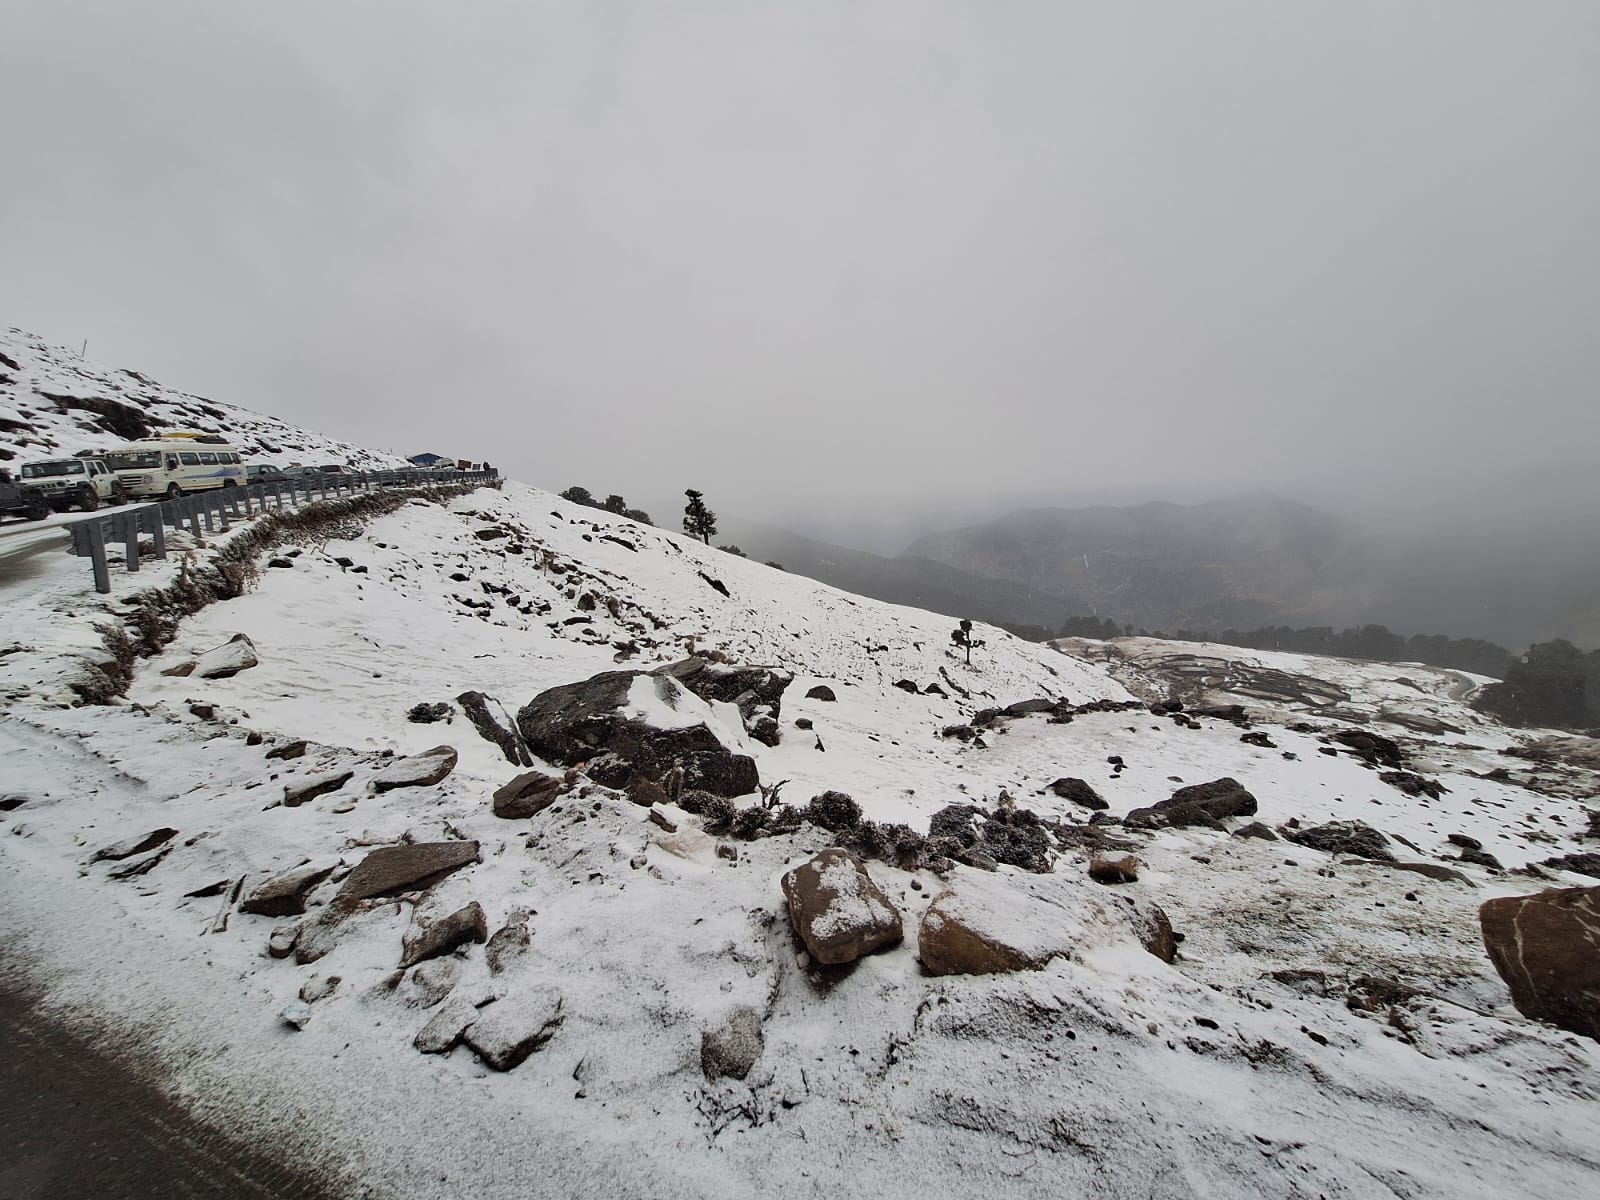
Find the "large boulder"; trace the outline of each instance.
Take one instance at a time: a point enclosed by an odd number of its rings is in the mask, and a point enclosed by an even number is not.
[[[452,746],[440,745],[417,755],[398,759],[378,773],[372,781],[375,792],[382,792],[399,788],[429,786],[442,782],[453,770],[458,760],[458,753]]]
[[[1064,920],[1062,911],[1010,886],[1002,876],[963,874],[955,885],[936,896],[924,916],[918,931],[918,953],[925,969],[932,975],[1007,973],[1041,968],[1054,957],[1069,957],[1073,947],[1072,925]]]
[[[1549,1022],[1565,1030],[1600,1041],[1600,911],[1600,886],[1551,890],[1527,896],[1490,899],[1478,910],[1483,939],[1492,962],[1509,988],[1513,1003],[1524,1016]]]
[[[494,792],[492,807],[495,816],[506,819],[525,819],[536,815],[553,804],[561,793],[563,784],[560,779],[536,770],[531,770],[518,775]]]
[[[253,644],[247,635],[240,633],[222,645],[202,653],[196,660],[194,674],[201,679],[215,679],[228,678],[257,665],[259,661]]]
[[[848,963],[879,948],[899,943],[904,935],[900,913],[872,879],[862,862],[844,849],[830,848],[782,876],[781,887],[786,898],[791,925],[815,961],[826,966]]]
[[[240,905],[240,912],[276,917],[304,914],[309,893],[331,874],[337,863],[327,862],[321,864],[309,863],[269,878],[253,889]]]
[[[669,675],[705,701],[730,703],[736,706],[748,730],[763,716],[780,719],[783,692],[794,681],[791,672],[769,667],[741,666],[718,663],[696,656],[655,669],[655,675]]]
[[[1108,809],[1108,804],[1091,785],[1081,778],[1073,777],[1061,777],[1049,785],[1049,790],[1058,797],[1088,809],[1098,811]]]
[[[461,1034],[462,1039],[491,1069],[507,1072],[519,1065],[551,1039],[563,1020],[561,996],[550,989],[537,989],[501,999],[481,1010]]]
[[[1294,843],[1328,853],[1340,853],[1381,861],[1393,861],[1394,856],[1388,848],[1389,840],[1380,832],[1358,820],[1331,822],[1308,828],[1283,830],[1286,837]]]
[[[592,779],[621,788],[637,775],[659,779],[681,761],[685,785],[728,798],[755,791],[760,779],[753,758],[730,751],[708,723],[717,720],[707,704],[671,675],[634,671],[614,671],[543,691],[518,712],[517,727],[530,750],[548,761],[564,765],[588,762]]]
[[[1206,783],[1177,788],[1170,798],[1155,805],[1131,811],[1124,820],[1127,827],[1153,829],[1172,827],[1203,826],[1216,827],[1225,818],[1255,815],[1258,808],[1256,798],[1235,779],[1226,777]]]

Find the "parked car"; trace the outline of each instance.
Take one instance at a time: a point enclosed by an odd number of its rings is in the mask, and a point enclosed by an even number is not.
[[[274,464],[249,464],[246,468],[246,484],[252,484],[280,480],[286,477],[284,471]]]
[[[132,496],[173,499],[188,491],[238,486],[245,481],[245,468],[236,448],[219,439],[172,435],[128,444],[107,455],[106,460],[128,494]]]
[[[0,469],[0,516],[14,515],[31,520],[39,520],[48,516],[50,509],[49,501],[38,488],[13,481],[8,472]]]
[[[23,463],[20,471],[22,482],[42,492],[51,507],[61,512],[72,506],[87,512],[96,510],[102,502],[117,505],[126,504],[127,494],[119,481],[103,459],[89,457],[74,457]]]

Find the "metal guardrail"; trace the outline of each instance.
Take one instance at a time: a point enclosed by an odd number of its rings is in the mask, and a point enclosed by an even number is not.
[[[491,483],[499,479],[498,471],[425,470],[415,469],[357,473],[287,476],[250,485],[210,489],[155,503],[134,503],[68,524],[74,554],[91,559],[97,593],[111,592],[108,546],[122,544],[126,570],[134,573],[140,569],[139,535],[150,534],[156,559],[167,558],[165,530],[187,527],[194,537],[230,529],[231,519],[259,512],[299,507],[313,502],[382,489],[430,486],[436,484]]]

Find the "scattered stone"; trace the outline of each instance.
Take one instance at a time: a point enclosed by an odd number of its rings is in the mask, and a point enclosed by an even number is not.
[[[430,786],[440,783],[452,772],[458,760],[457,750],[442,744],[415,756],[399,759],[376,775],[372,781],[374,789],[380,793],[398,788]]]
[[[354,775],[352,769],[325,773],[300,779],[284,785],[283,806],[292,808],[301,806],[321,796],[340,790]]]
[[[1007,716],[1015,717],[1050,712],[1056,707],[1056,701],[1044,698],[1036,698],[1014,702],[1004,707],[1002,711]]]
[[[1496,856],[1488,852],[1467,847],[1463,847],[1460,851],[1458,857],[1459,861],[1495,870],[1504,870],[1503,866]]]
[[[517,766],[530,767],[534,762],[534,757],[513,725],[509,729],[490,707],[491,703],[499,707],[498,701],[481,692],[468,690],[458,695],[455,700],[481,737],[499,747],[507,761]]]
[[[1261,748],[1276,749],[1276,745],[1265,731],[1254,731],[1243,734],[1239,739],[1242,743],[1254,745]]]
[[[764,1037],[760,1013],[752,1006],[740,1006],[733,1009],[717,1027],[703,1032],[701,1042],[701,1067],[708,1083],[724,1077],[744,1080],[764,1049]]]
[[[187,677],[192,674],[196,667],[196,662],[188,661],[163,670],[159,673],[163,676],[172,677]]]
[[[1062,777],[1049,784],[1049,790],[1057,796],[1087,809],[1099,811],[1109,807],[1107,802],[1084,779],[1073,777]]]
[[[1394,861],[1394,856],[1387,848],[1389,841],[1383,834],[1359,820],[1331,822],[1308,828],[1288,831],[1284,834],[1291,842],[1329,853],[1341,853],[1381,861]]]
[[[126,880],[147,873],[160,863],[173,848],[170,843],[141,858],[131,858],[108,870],[107,878],[114,880]]]
[[[501,974],[527,953],[531,945],[530,911],[518,908],[512,912],[505,925],[491,936],[486,947],[485,958],[491,974]]]
[[[1565,1030],[1600,1041],[1600,956],[1594,948],[1600,944],[1600,887],[1554,889],[1529,896],[1493,898],[1482,905],[1479,911],[1483,940],[1493,964],[1509,988],[1514,1005],[1527,1018],[1548,1021]]]
[[[370,852],[346,877],[337,898],[348,904],[361,900],[427,888],[460,868],[479,861],[479,845],[478,841],[459,840],[453,841],[419,843],[380,847]]]
[[[301,930],[301,925],[297,922],[289,922],[275,927],[269,935],[268,946],[269,956],[275,959],[287,958],[294,951]]]
[[[1232,836],[1238,838],[1251,838],[1270,841],[1279,840],[1277,835],[1272,829],[1262,822],[1256,821],[1245,825],[1233,831]]]
[[[183,894],[185,898],[210,898],[220,895],[227,890],[233,881],[225,878]]]
[[[459,982],[463,972],[462,960],[452,956],[430,958],[410,970],[401,994],[402,1000],[409,1005],[424,1009],[431,1008],[445,1000]]]
[[[648,813],[648,820],[666,833],[675,833],[678,829],[677,823],[670,818],[659,808],[653,806]]]
[[[306,981],[299,990],[299,999],[308,1004],[315,1003],[334,994],[342,981],[341,977],[336,975],[314,976]]]
[[[1398,744],[1391,739],[1364,729],[1343,729],[1332,734],[1333,740],[1350,749],[1354,754],[1373,766],[1386,766],[1397,769],[1402,768],[1404,764]]]
[[[189,705],[188,710],[190,714],[201,720],[212,720],[216,714],[216,705],[196,702]]]
[[[1467,849],[1476,850],[1483,850],[1481,841],[1471,836],[1457,833],[1448,834],[1446,839],[1450,844]]]
[[[562,1022],[562,1001],[558,994],[547,989],[505,998],[482,1010],[462,1033],[462,1039],[490,1067],[499,1071],[510,1071],[550,1041]]]
[[[814,726],[813,719],[806,717],[799,717],[794,722],[795,727],[804,731],[808,731],[813,730]]]
[[[1408,795],[1416,796],[1423,795],[1437,799],[1450,790],[1438,782],[1413,773],[1402,771],[1387,771],[1379,774],[1378,778]]]
[[[833,689],[825,684],[818,684],[809,689],[806,693],[806,698],[826,702],[835,702],[837,698]]]
[[[781,886],[787,901],[790,923],[815,961],[828,966],[848,963],[883,946],[897,944],[904,938],[900,913],[873,880],[861,861],[845,850],[831,847],[783,876]]]
[[[1590,876],[1600,878],[1600,853],[1587,852],[1548,858],[1540,864],[1544,866]]]
[[[297,999],[284,1007],[279,1014],[280,1020],[298,1030],[302,1030],[312,1017],[312,1011],[308,1003]]]
[[[494,816],[506,819],[524,819],[533,817],[551,806],[559,797],[563,784],[561,779],[536,770],[530,770],[518,775],[495,791],[492,805]]]
[[[301,915],[306,911],[307,899],[311,891],[331,874],[337,863],[327,862],[322,864],[308,863],[268,879],[253,889],[240,905],[241,912],[273,917]]]
[[[1132,856],[1123,856],[1115,858],[1096,855],[1089,864],[1088,873],[1094,881],[1104,884],[1115,884],[1136,882],[1138,878],[1138,861]]]
[[[308,748],[308,743],[304,740],[294,740],[268,750],[264,756],[268,759],[275,759],[285,761],[296,759],[304,756]]]
[[[1374,859],[1389,869],[1417,874],[1439,881],[1456,882],[1471,886],[1476,886],[1472,880],[1458,870],[1434,863],[1405,862]]]
[[[160,828],[140,836],[112,844],[97,851],[90,859],[91,863],[108,860],[119,861],[144,853],[164,844],[177,834],[178,830],[171,828]]]
[[[916,683],[908,679],[901,679],[894,682],[894,687],[913,695],[918,694],[920,689]]]
[[[200,678],[209,679],[229,678],[244,670],[257,666],[259,661],[252,641],[241,632],[221,646],[205,652],[196,659],[195,672]]]

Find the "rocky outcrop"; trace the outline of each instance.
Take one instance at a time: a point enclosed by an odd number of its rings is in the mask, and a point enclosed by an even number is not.
[[[462,840],[441,842],[406,844],[378,848],[370,852],[343,881],[336,899],[344,904],[426,888],[465,866],[479,860],[479,842]]]
[[[534,769],[518,775],[495,791],[492,805],[495,816],[505,819],[526,819],[536,815],[554,803],[561,793],[562,780]]]
[[[875,883],[860,860],[843,849],[830,848],[784,875],[781,882],[791,924],[814,960],[823,965],[843,965],[884,946],[900,943],[904,933],[900,913]]]
[[[1258,808],[1256,798],[1235,779],[1225,777],[1211,782],[1179,788],[1168,799],[1153,806],[1132,810],[1125,819],[1125,824],[1131,828],[1157,829],[1161,828],[1198,826],[1219,827],[1222,819],[1254,815]]]
[[[1388,848],[1390,842],[1383,834],[1359,820],[1332,822],[1304,829],[1283,829],[1284,836],[1294,843],[1328,853],[1339,853],[1383,861],[1394,861],[1394,856]]]
[[[708,1082],[724,1077],[744,1080],[764,1049],[764,1038],[760,1013],[752,1006],[739,1006],[731,1011],[719,1025],[702,1033],[701,1050],[701,1063],[703,1074]]]
[[[431,786],[441,782],[453,771],[458,760],[457,750],[449,746],[441,745],[414,756],[399,759],[379,772],[372,781],[374,790],[380,793],[398,788]]]
[[[685,703],[692,694],[672,676],[635,671],[604,672],[579,683],[558,686],[539,694],[518,712],[517,726],[526,744],[541,757],[564,766],[587,762],[592,779],[620,788],[636,775],[659,779],[681,762],[686,786],[729,798],[755,791],[760,781],[754,760],[727,749],[705,721],[684,719],[683,712],[707,711],[698,696]]]
[[[1600,1041],[1600,921],[1600,886],[1551,890],[1530,896],[1493,898],[1479,908],[1482,936],[1491,961],[1509,988],[1514,1005],[1528,1018],[1547,1021],[1565,1030]]]

